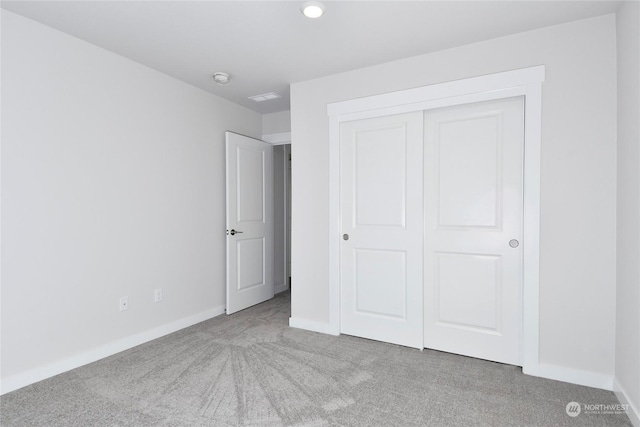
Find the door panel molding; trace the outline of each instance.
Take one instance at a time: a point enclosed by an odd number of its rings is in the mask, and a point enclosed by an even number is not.
[[[539,249],[540,211],[540,164],[542,97],[542,84],[545,79],[545,65],[481,76],[340,102],[328,104],[327,109],[330,124],[329,133],[329,311],[329,325],[326,332],[336,335],[340,334],[340,250],[341,244],[340,209],[340,123],[349,121],[470,103],[524,95],[525,117],[524,172],[523,265],[523,354],[522,364],[524,374],[539,375],[543,374],[539,359]]]
[[[459,252],[435,252],[434,274],[435,280],[436,317],[439,324],[459,329],[472,330],[494,335],[501,335],[502,325],[501,316],[497,315],[501,312],[501,301],[499,297],[501,293],[502,281],[500,277],[501,263],[501,256],[497,255],[493,255]],[[492,294],[496,303],[493,307],[493,314],[490,321],[483,325],[474,325],[465,319],[468,313],[451,313],[443,315],[442,302],[448,295],[442,295],[440,287],[443,277],[443,269],[446,274],[446,268],[443,268],[443,261],[449,258],[467,258],[473,260],[481,260],[493,262],[492,269],[495,275],[499,278],[496,282],[496,287],[492,290]],[[461,273],[465,274],[474,273],[474,271],[455,269],[447,273]],[[466,295],[462,294],[462,299],[466,296],[470,298],[478,298],[480,295]],[[449,299],[455,299],[457,303],[461,297],[460,295],[454,295]],[[492,289],[483,289],[488,292]]]

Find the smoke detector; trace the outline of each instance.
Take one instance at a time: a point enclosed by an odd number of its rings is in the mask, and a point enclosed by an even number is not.
[[[228,73],[222,72],[217,72],[213,74],[213,79],[217,84],[222,85],[226,85],[230,83],[231,77]]]

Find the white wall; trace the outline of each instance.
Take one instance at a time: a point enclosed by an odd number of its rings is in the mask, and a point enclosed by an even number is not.
[[[2,11],[2,383],[3,392],[91,360],[222,312],[225,295],[224,130],[230,130],[260,138],[262,117],[256,113],[109,52],[9,12]],[[130,308],[125,312],[118,312],[118,299],[128,295]],[[164,301],[153,304],[153,289],[163,288]]]
[[[290,132],[291,130],[291,111],[284,111],[282,112],[272,113],[263,115],[262,123],[263,131],[263,135],[276,134]]]
[[[542,64],[546,65],[546,81],[543,86],[543,118],[541,184],[540,361],[552,371],[557,367],[566,370],[565,377],[579,377],[581,382],[610,388],[614,362],[615,298],[615,264],[616,98],[615,15],[609,15],[510,36],[304,82],[292,84],[293,223],[292,238],[292,317],[300,324],[316,325],[320,329],[328,323],[328,121],[326,108],[328,103]]]
[[[616,389],[621,392],[634,409],[636,425],[640,425],[640,171],[640,64],[640,4],[636,1],[627,1],[622,4],[617,14],[618,106],[618,113],[617,230],[617,293],[616,352],[615,369]]]

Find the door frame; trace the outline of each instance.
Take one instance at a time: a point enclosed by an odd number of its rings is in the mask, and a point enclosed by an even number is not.
[[[540,201],[540,164],[542,101],[542,84],[545,79],[545,65],[526,68],[448,82],[328,104],[329,130],[329,333],[336,335],[340,334],[340,124],[349,121],[431,109],[518,96],[524,96],[525,125],[523,189],[524,200],[523,229],[523,292],[522,367],[524,373],[535,375],[539,368],[539,287]]]

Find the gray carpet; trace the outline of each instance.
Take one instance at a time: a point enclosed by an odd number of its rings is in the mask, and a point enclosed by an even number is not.
[[[583,404],[604,404],[619,403],[611,392],[522,375],[520,368],[429,350],[421,351],[347,336],[333,337],[287,327],[290,303],[288,295],[282,294],[275,299],[231,316],[221,316],[83,367],[10,393],[0,398],[0,424],[4,426],[352,426],[616,426],[631,425],[626,415],[581,414],[574,418],[566,415],[565,408],[570,400]]]

